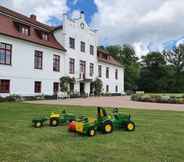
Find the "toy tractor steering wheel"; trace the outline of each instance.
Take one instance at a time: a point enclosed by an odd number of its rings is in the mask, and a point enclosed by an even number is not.
[[[115,114],[116,114],[120,111],[119,110],[118,108],[113,108],[113,111],[111,111]]]

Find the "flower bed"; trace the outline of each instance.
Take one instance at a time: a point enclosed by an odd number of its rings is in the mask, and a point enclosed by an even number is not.
[[[173,95],[155,94],[157,95],[151,94],[135,94],[131,96],[131,100],[135,101],[146,102],[162,103],[180,104],[184,104],[184,95],[182,96]]]

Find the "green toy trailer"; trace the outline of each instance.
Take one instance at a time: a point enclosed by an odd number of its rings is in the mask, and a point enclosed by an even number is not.
[[[70,131],[74,131],[85,135],[91,136],[95,136],[97,130],[103,133],[110,133],[114,130],[112,129],[119,129],[123,128],[127,130],[128,131],[132,131],[135,129],[135,125],[133,121],[131,120],[131,116],[129,115],[119,113],[117,108],[113,109],[113,113],[111,114],[107,114],[104,108],[100,107],[98,107],[97,110],[97,117],[96,119],[90,118],[84,116],[74,122],[69,123],[69,127],[68,125]]]
[[[62,113],[54,113],[56,112],[50,113],[52,114],[48,117],[43,117],[33,118],[32,121],[34,127],[36,128],[40,128],[45,124],[43,123],[49,122],[49,125],[55,127],[62,124],[67,124],[72,121],[76,120],[75,114],[74,116],[72,113],[66,113],[65,109],[64,111],[63,109]]]

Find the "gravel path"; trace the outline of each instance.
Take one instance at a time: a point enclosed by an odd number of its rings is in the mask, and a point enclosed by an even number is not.
[[[178,104],[167,104],[153,103],[139,102],[131,101],[129,96],[119,96],[117,97],[98,97],[80,98],[74,99],[56,100],[51,100],[33,101],[28,101],[27,103],[39,104],[43,104],[60,105],[71,105],[90,106],[95,106],[112,107],[121,107],[137,109],[141,109],[156,110],[163,110],[180,111],[184,111],[184,105]]]

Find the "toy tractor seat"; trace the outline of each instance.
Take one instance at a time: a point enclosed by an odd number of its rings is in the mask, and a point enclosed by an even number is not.
[[[97,118],[102,118],[107,116],[107,114],[104,108],[102,107],[97,107]]]

